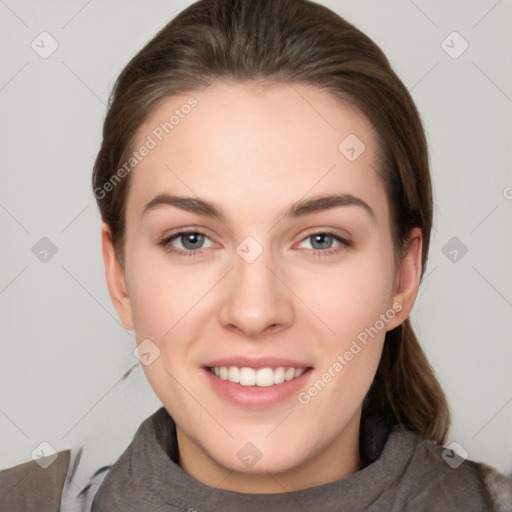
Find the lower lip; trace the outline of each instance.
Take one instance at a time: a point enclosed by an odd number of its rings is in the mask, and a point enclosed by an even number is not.
[[[280,384],[265,387],[253,386],[244,386],[240,384],[231,382],[227,380],[223,380],[215,375],[206,368],[203,370],[215,392],[229,401],[241,407],[257,409],[270,407],[286,400],[292,395],[296,396],[305,383],[310,374],[311,368],[308,368],[303,374],[298,377]]]

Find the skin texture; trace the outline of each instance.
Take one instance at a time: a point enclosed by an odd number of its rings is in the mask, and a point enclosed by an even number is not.
[[[421,231],[415,229],[396,273],[385,190],[375,168],[377,162],[375,133],[366,119],[325,92],[305,85],[261,87],[253,84],[217,82],[206,89],[168,98],[153,112],[139,130],[137,147],[193,95],[198,105],[165,136],[133,170],[126,208],[125,268],[117,262],[108,226],[103,225],[102,240],[107,282],[112,301],[125,327],[136,332],[137,343],[149,338],[161,353],[144,371],[152,387],[177,424],[181,466],[194,477],[211,486],[243,492],[270,493],[290,491],[334,481],[363,468],[359,452],[359,431],[362,402],[378,367],[386,330],[393,329],[407,318],[417,296],[421,267]],[[394,305],[400,311],[306,404],[299,403],[296,393],[277,405],[257,409],[235,405],[215,393],[202,367],[211,360],[232,356],[289,358],[312,366],[302,390],[308,390],[366,328],[371,326]],[[282,218],[282,212],[295,201],[333,192],[353,194],[371,206],[375,219],[361,206],[343,206],[297,218]],[[144,206],[160,193],[197,197],[217,203],[228,217],[225,222],[169,206],[159,206],[143,214]],[[174,255],[158,243],[176,233],[182,228],[195,228],[207,236],[195,249],[181,236],[169,244],[176,249],[202,251],[193,257]],[[352,162],[337,147],[351,133],[365,143],[365,150]],[[249,264],[235,250],[247,236],[253,236],[264,252]],[[249,469],[236,454],[249,441],[261,452],[261,459]],[[350,240],[350,248],[329,237],[320,242],[329,254],[321,255],[312,233],[329,232]]]

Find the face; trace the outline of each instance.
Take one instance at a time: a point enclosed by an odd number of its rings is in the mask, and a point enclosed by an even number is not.
[[[358,113],[326,93],[304,85],[278,85],[265,89],[248,84],[216,83],[207,89],[169,98],[156,109],[138,131],[136,148],[146,145],[149,149],[130,175],[131,183],[126,205],[125,268],[115,260],[106,227],[103,242],[109,289],[124,326],[135,331],[146,358],[143,368],[152,387],[177,424],[182,467],[209,484],[218,486],[221,474],[230,474],[230,483],[271,473],[289,479],[288,490],[299,481],[321,483],[359,469],[358,439],[361,405],[377,370],[386,331],[398,326],[408,315],[414,301],[419,271],[420,243],[415,246],[401,276],[395,272],[388,201],[376,168],[378,142],[370,124]],[[256,488],[223,482],[222,487],[243,490]]]

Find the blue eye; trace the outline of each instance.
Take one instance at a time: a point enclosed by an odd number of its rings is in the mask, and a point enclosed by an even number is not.
[[[181,231],[163,240],[160,244],[162,246],[169,252],[185,256],[195,256],[203,253],[203,251],[198,249],[202,249],[201,245],[204,243],[205,238],[208,238],[203,232],[189,230],[191,231]],[[176,240],[180,240],[184,249],[176,248],[172,246],[172,242]]]
[[[171,236],[166,238],[158,243],[167,251],[182,256],[195,256],[203,254],[203,245],[206,240],[210,240],[206,234],[199,231],[191,230],[177,232]],[[312,251],[314,255],[333,255],[352,245],[351,242],[333,233],[320,231],[308,235],[302,241],[310,239],[313,245],[319,246],[307,250]],[[172,244],[179,240],[183,248],[177,248]],[[332,249],[333,241],[339,245],[338,249]],[[215,246],[212,242],[210,247]]]
[[[333,233],[320,231],[318,232],[310,234],[302,240],[312,240],[312,244],[313,246],[311,250],[314,256],[318,255],[325,256],[336,254],[343,250],[343,249],[352,245],[351,242]],[[338,249],[331,250],[334,241],[338,243]]]

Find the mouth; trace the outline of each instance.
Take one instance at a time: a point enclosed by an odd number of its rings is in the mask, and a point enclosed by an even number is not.
[[[257,368],[233,366],[216,366],[207,368],[210,372],[222,380],[237,384],[244,386],[269,387],[279,385],[297,378],[301,376],[304,372],[308,370],[308,367],[288,367],[280,366],[275,368],[269,367]]]
[[[245,409],[259,409],[268,408],[288,401],[297,396],[301,388],[305,386],[313,370],[312,366],[302,362],[271,358],[259,359],[233,358],[209,362],[203,369],[205,375],[210,386],[216,395],[232,404]]]

